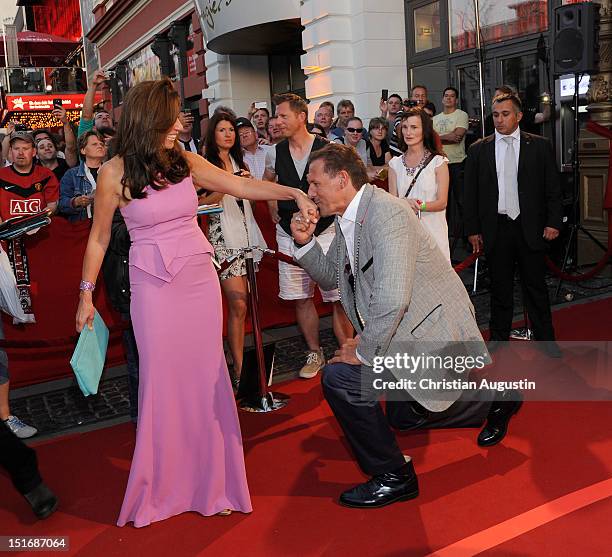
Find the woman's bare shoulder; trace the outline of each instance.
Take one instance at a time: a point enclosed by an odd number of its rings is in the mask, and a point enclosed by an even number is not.
[[[123,161],[120,157],[116,156],[106,162],[102,165],[101,170],[108,178],[113,178],[118,177],[120,181],[123,176],[124,167]]]
[[[114,157],[103,164],[98,173],[97,188],[103,188],[110,192],[112,192],[122,198],[123,187],[121,183],[123,176],[124,168],[122,159],[118,157]]]

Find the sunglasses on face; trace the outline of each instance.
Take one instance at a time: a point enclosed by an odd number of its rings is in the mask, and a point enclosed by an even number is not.
[[[349,133],[362,133],[363,131],[363,127],[359,128],[356,128],[348,127],[346,128]]]

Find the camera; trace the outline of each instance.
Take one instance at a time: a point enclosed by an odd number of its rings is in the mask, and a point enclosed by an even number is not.
[[[407,107],[408,108],[414,108],[419,106],[417,101],[409,99],[407,99],[403,101],[403,106]]]
[[[20,123],[18,124],[16,124],[14,130],[16,132],[25,132],[29,131],[28,125]]]

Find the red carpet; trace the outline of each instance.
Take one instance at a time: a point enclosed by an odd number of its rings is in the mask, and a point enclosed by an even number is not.
[[[194,556],[198,555],[303,556],[424,556],[457,557],[480,554],[504,557],[533,556],[608,556],[612,542],[610,519],[612,511],[612,440],[610,436],[611,403],[528,403],[515,418],[503,444],[486,451],[475,444],[476,430],[447,430],[400,434],[403,451],[412,455],[419,475],[421,496],[415,500],[372,511],[345,509],[334,503],[338,493],[363,479],[342,441],[338,427],[322,397],[318,380],[287,383],[277,389],[291,395],[289,407],[270,415],[241,414],[250,487],[255,511],[250,515],[204,518],[190,512],[140,530],[114,527],[126,482],[133,443],[133,426],[124,425],[42,443],[37,447],[42,473],[61,498],[61,509],[47,521],[37,523],[5,477],[0,478],[0,535],[70,535],[71,555],[92,556]],[[559,338],[606,339],[612,330],[612,299],[567,308],[554,314]]]

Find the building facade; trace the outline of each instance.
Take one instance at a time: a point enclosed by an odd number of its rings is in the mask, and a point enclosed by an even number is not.
[[[208,90],[212,105],[229,105],[241,114],[246,114],[252,101],[269,102],[274,94],[291,91],[308,98],[311,116],[323,100],[336,103],[345,98],[354,101],[357,114],[365,118],[377,117],[381,91],[384,87],[405,97],[407,93],[406,48],[403,0],[336,0],[332,2],[319,0],[286,0],[282,2],[271,0],[232,0],[221,2],[214,0],[196,0],[206,44],[206,58]]]
[[[194,2],[182,0],[103,0],[95,2],[85,2],[93,12],[95,22],[85,36],[95,47],[99,67],[112,72],[114,76],[111,80],[111,104],[117,118],[120,113],[123,98],[129,88],[142,80],[159,79],[165,74],[172,78],[181,96],[183,107],[190,109],[198,123],[208,114],[207,101],[202,98],[202,90],[206,87],[202,35],[200,29],[200,20],[194,10]]]

